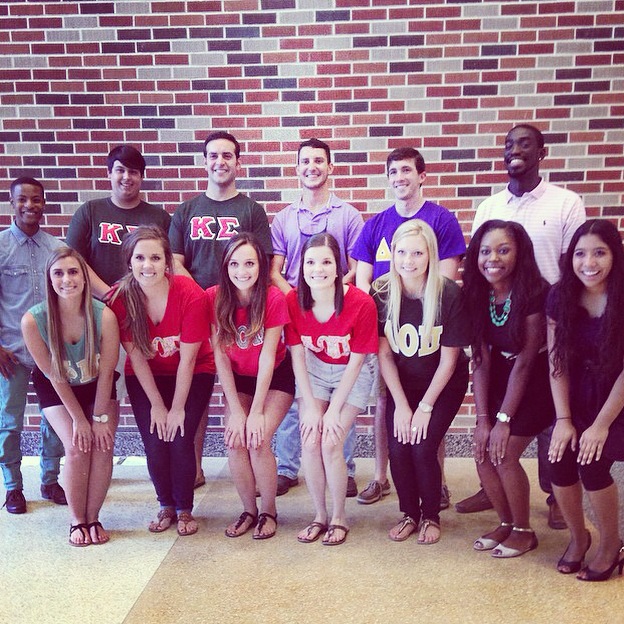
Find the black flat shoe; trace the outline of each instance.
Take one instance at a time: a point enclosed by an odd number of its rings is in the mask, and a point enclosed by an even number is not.
[[[576,561],[568,560],[564,559],[567,549],[566,550],[562,558],[558,561],[557,568],[558,572],[562,574],[571,574],[576,573],[580,571],[584,562],[585,555],[588,551],[591,546],[592,540],[590,532],[586,530],[587,538],[587,546],[580,560]],[[567,568],[564,570],[561,568]]]
[[[599,582],[608,580],[612,575],[613,571],[618,567],[618,575],[622,576],[622,571],[624,567],[624,560],[620,557],[624,552],[624,543],[621,542],[621,546],[617,553],[613,564],[603,572],[597,572],[588,567],[584,568],[582,572],[586,573],[584,577],[577,576],[577,580],[592,582]]]

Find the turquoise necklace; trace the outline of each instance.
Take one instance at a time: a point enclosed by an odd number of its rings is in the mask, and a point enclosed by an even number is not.
[[[495,300],[495,295],[493,290],[490,290],[489,299],[489,310],[491,322],[498,327],[502,327],[508,319],[511,308],[511,290],[509,293],[503,304],[503,310],[501,315],[498,315],[496,311]]]

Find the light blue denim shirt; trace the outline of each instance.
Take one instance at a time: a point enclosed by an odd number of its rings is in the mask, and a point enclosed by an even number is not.
[[[45,268],[47,260],[53,250],[64,245],[60,240],[40,229],[34,236],[29,237],[13,223],[8,229],[0,232],[0,345],[14,353],[20,363],[31,368],[34,363],[24,344],[20,325],[22,316],[30,308],[45,299]]]

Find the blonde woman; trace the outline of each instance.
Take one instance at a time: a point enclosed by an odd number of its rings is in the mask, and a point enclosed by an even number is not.
[[[379,366],[389,391],[386,419],[388,434],[391,472],[396,487],[403,519],[388,532],[392,541],[405,541],[413,532],[418,532],[418,544],[433,544],[440,540],[440,505],[441,471],[437,456],[437,449],[463,400],[468,383],[468,361],[462,349],[469,341],[469,322],[463,312],[461,289],[453,282],[440,274],[436,236],[430,226],[421,220],[411,219],[397,229],[392,240],[390,273],[372,284],[379,315]]]
[[[99,514],[111,481],[114,437],[118,422],[114,384],[114,370],[119,356],[119,332],[115,316],[104,304],[92,298],[86,264],[77,251],[63,246],[52,253],[46,267],[46,300],[30,309],[22,318],[22,330],[26,344],[36,364],[33,374],[33,381],[43,413],[63,442],[66,457],[63,475],[65,489],[72,519],[69,536],[70,545],[80,547],[108,542],[109,536],[99,521]]]

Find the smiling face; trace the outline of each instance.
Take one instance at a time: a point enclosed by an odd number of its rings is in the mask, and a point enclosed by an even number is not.
[[[494,287],[501,290],[510,290],[517,259],[517,245],[515,239],[504,229],[499,228],[488,231],[483,236],[479,250],[478,261],[478,269],[485,279]]]
[[[237,159],[235,151],[236,146],[229,140],[220,138],[210,141],[206,146],[206,151],[205,164],[208,175],[209,184],[213,184],[222,187],[227,187],[234,184],[241,162]]]
[[[121,208],[134,207],[140,201],[139,197],[143,176],[140,170],[128,167],[124,165],[117,159],[108,175],[111,185],[111,198],[114,204]]]
[[[328,246],[318,246],[316,247],[310,247],[305,253],[303,261],[303,274],[305,281],[312,291],[328,288],[334,288],[337,276],[337,267],[333,252]]]
[[[425,238],[420,234],[411,234],[400,239],[395,243],[393,254],[393,265],[395,270],[400,277],[404,287],[409,291],[415,293],[420,291],[424,285],[428,274],[429,260],[429,252]]]
[[[517,127],[508,133],[505,141],[504,156],[504,161],[508,174],[510,178],[520,178],[527,176],[538,175],[540,161],[545,157],[545,149],[539,145],[537,134],[528,128],[522,127]]]
[[[165,273],[167,269],[164,248],[160,241],[153,239],[146,239],[138,241],[133,250],[130,263],[130,267],[133,275],[141,287],[150,287],[159,284],[165,277]]]
[[[50,283],[54,291],[59,298],[66,299],[81,297],[85,286],[85,277],[79,262],[75,257],[68,256],[58,260],[51,265],[49,273]]]
[[[425,172],[419,173],[414,159],[404,159],[406,160],[392,161],[388,167],[388,177],[390,185],[397,201],[408,201],[420,196],[421,192],[421,188],[426,176]]]
[[[610,248],[600,237],[595,234],[587,234],[580,237],[573,253],[572,262],[574,273],[588,290],[596,292],[606,292],[607,280],[613,265],[613,255]]]
[[[258,256],[254,247],[248,244],[243,244],[234,251],[231,255],[227,266],[229,278],[238,291],[240,297],[246,298],[258,280],[260,270]]]
[[[15,219],[15,223],[17,227],[28,235],[32,235],[38,231],[40,222],[43,215],[45,204],[45,200],[42,192],[40,188],[32,184],[18,184],[10,197],[10,203],[14,211]]]
[[[333,170],[333,164],[328,162],[327,155],[323,148],[315,148],[310,146],[306,146],[300,149],[298,164],[296,170],[300,181],[303,187],[310,190],[318,189],[325,185]]]

